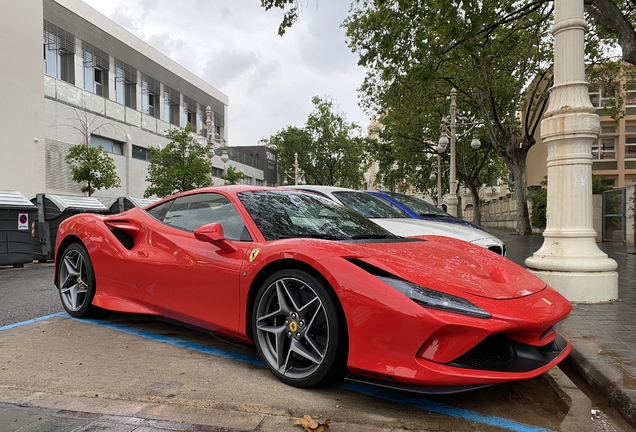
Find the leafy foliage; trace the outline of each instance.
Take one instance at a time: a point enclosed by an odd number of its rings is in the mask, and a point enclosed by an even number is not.
[[[105,152],[101,146],[97,148],[84,143],[71,146],[65,158],[70,167],[73,181],[86,184],[80,189],[91,197],[96,190],[113,188],[121,185],[113,159]]]
[[[541,187],[533,190],[528,193],[528,197],[532,204],[532,208],[531,221],[532,227],[544,229],[547,224],[547,177],[544,177],[544,179],[541,183]]]
[[[238,184],[238,182],[246,177],[244,173],[239,171],[232,166],[228,166],[225,173],[219,177],[224,180],[224,185],[234,185]]]
[[[294,154],[298,153],[298,160],[299,168],[304,172],[305,180],[310,184],[338,186],[356,188],[362,184],[363,173],[367,166],[365,154],[367,140],[361,136],[361,128],[355,124],[346,122],[344,113],[339,111],[334,100],[329,98],[321,98],[316,96],[312,98],[314,109],[310,114],[304,128],[289,126],[264,141],[277,150],[279,175],[282,180],[290,173],[294,171]]]
[[[153,155],[149,165],[146,180],[151,184],[144,193],[144,198],[153,196],[162,197],[193,189],[212,185],[211,174],[211,165],[207,157],[209,151],[207,146],[198,143],[187,129],[178,128],[169,130],[166,136],[172,141],[163,148],[149,147]]]
[[[448,97],[452,87],[457,89],[458,123],[478,123],[482,136],[482,148],[478,152],[464,151],[458,151],[458,178],[476,193],[481,169],[489,165],[493,167],[497,155],[513,174],[516,185],[515,192],[519,207],[518,234],[530,234],[529,218],[526,204],[525,163],[528,151],[535,142],[534,138],[547,98],[547,89],[551,83],[551,43],[547,38],[552,10],[551,5],[513,1],[466,2],[462,1],[422,0],[374,2],[359,0],[353,2],[352,10],[345,23],[350,47],[360,55],[360,65],[367,67],[368,72],[361,90],[364,105],[367,110],[379,114],[385,127],[384,136],[389,134],[397,147],[405,147],[405,143],[411,142],[411,160],[420,162],[427,157],[416,154],[433,154],[439,135],[440,119],[450,111]],[[521,122],[517,113],[524,110],[527,121]]]

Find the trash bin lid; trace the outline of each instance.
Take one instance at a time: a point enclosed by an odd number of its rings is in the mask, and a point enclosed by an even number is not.
[[[21,192],[13,190],[0,190],[0,209],[32,210],[37,210],[37,206],[36,206],[24,196]]]
[[[108,213],[109,211],[99,200],[93,197],[70,196],[47,194],[44,197],[49,199],[52,203],[56,205],[61,212],[68,210],[76,210],[85,212]]]
[[[142,208],[150,205],[158,201],[158,198],[138,198],[127,196],[126,199],[128,199],[131,203],[137,207]]]

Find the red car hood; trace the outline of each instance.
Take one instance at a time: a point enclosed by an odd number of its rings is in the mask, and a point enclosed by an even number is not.
[[[528,271],[509,260],[495,253],[469,243],[446,237],[437,237],[429,236],[426,241],[355,244],[356,258],[406,280],[429,288],[451,293],[453,289],[471,295],[494,299],[512,299],[526,296],[544,290],[547,284]]]

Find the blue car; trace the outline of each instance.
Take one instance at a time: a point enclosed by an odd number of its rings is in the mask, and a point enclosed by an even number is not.
[[[445,222],[475,228],[487,232],[484,228],[469,222],[456,218],[442,210],[423,200],[416,197],[394,192],[380,191],[363,191],[366,193],[382,199],[401,211],[411,218],[424,220]]]

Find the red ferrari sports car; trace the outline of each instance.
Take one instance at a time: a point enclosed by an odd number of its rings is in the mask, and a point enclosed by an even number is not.
[[[64,309],[73,317],[86,317],[97,308],[166,317],[255,345],[264,363],[278,379],[293,386],[308,387],[349,374],[349,379],[405,390],[425,392],[452,392],[538,376],[560,362],[571,351],[571,344],[555,330],[570,313],[571,303],[537,277],[503,257],[469,243],[445,237],[398,238],[372,222],[322,197],[296,191],[244,186],[229,186],[194,190],[168,197],[144,209],[137,208],[115,215],[80,214],[66,220],[58,227],[55,280]]]

